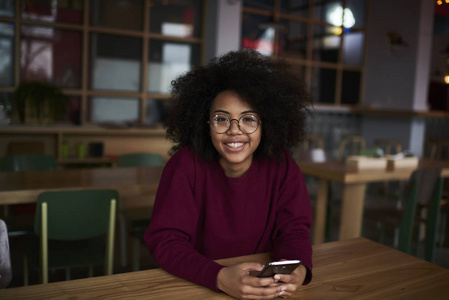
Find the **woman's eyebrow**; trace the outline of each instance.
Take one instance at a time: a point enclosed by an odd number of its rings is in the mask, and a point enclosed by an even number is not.
[[[245,114],[254,113],[254,114],[258,112],[251,110],[247,110],[249,111],[245,111],[241,112],[241,115]],[[213,112],[215,113],[219,113],[230,114],[230,112],[223,110],[217,110]]]

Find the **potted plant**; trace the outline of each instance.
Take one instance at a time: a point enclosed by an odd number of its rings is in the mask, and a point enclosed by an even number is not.
[[[19,119],[21,123],[28,124],[37,124],[42,125],[54,123],[58,115],[60,115],[65,112],[68,102],[68,97],[62,93],[61,89],[51,84],[43,82],[22,82],[17,88],[12,95],[13,111]]]

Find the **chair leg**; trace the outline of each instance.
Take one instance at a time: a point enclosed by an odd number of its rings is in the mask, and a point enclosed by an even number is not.
[[[29,284],[29,280],[28,259],[26,255],[24,253],[23,258],[23,276],[24,286],[28,286]]]
[[[126,220],[123,214],[119,214],[120,232],[120,245],[121,249],[120,253],[121,257],[121,264],[124,269],[127,265],[127,243],[126,238],[127,240],[126,234],[127,236],[126,227]]]
[[[67,267],[65,269],[65,275],[66,281],[71,280],[71,276],[70,269],[71,268]]]
[[[93,265],[89,265],[88,268],[88,277],[93,277],[94,271]]]
[[[138,271],[140,268],[140,250],[139,252],[140,243],[138,238],[133,238],[133,271]]]

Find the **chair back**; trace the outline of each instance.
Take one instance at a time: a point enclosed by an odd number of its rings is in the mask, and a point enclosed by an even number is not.
[[[130,167],[151,166],[164,166],[165,163],[163,158],[160,154],[156,153],[131,153],[127,154],[123,154],[118,157],[116,163],[117,167]]]
[[[430,168],[428,169],[418,169],[413,172],[402,194],[402,200],[406,202],[399,227],[399,249],[405,252],[409,253],[412,239],[413,227],[415,220],[417,203],[429,209],[428,213],[426,231],[426,249],[433,243],[431,239],[436,239],[436,232],[437,220],[440,208],[440,202],[442,191],[442,186],[441,169],[435,168]],[[426,251],[426,256],[433,256],[433,250]]]
[[[56,162],[55,158],[51,155],[39,154],[25,154],[21,155],[11,155],[2,157],[0,161],[0,171],[10,171],[14,172],[23,171],[46,170],[52,170],[56,169]]]
[[[366,148],[366,142],[364,136],[352,135],[350,136],[346,136],[341,139],[339,143],[337,156],[337,160],[341,161],[345,159],[347,156],[352,155],[360,155],[362,151]]]
[[[11,266],[10,253],[8,233],[6,225],[4,221],[0,219],[0,289],[8,286],[12,279],[12,270]]]
[[[35,233],[39,235],[41,233],[42,215],[42,203],[47,203],[47,209],[48,239],[61,240],[77,240],[90,238],[106,234],[108,230],[110,214],[110,205],[112,199],[118,200],[118,192],[114,190],[71,190],[67,191],[54,191],[44,192],[38,195],[34,229]]]

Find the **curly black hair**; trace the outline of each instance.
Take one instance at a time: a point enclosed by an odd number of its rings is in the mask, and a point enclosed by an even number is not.
[[[265,56],[253,50],[246,50],[232,51],[220,57],[213,58],[207,65],[195,69],[179,77],[172,82],[171,97],[168,104],[167,133],[167,138],[175,143],[169,152],[172,154],[184,146],[189,146],[205,160],[214,160],[218,158],[218,154],[211,141],[208,121],[212,102],[219,93],[226,90],[232,90],[251,105],[259,114],[262,120],[262,135],[260,144],[254,154],[255,157],[273,157],[280,158],[284,150],[288,150],[300,144],[306,135],[306,116],[307,108],[311,103],[309,94],[303,82],[286,61]]]

